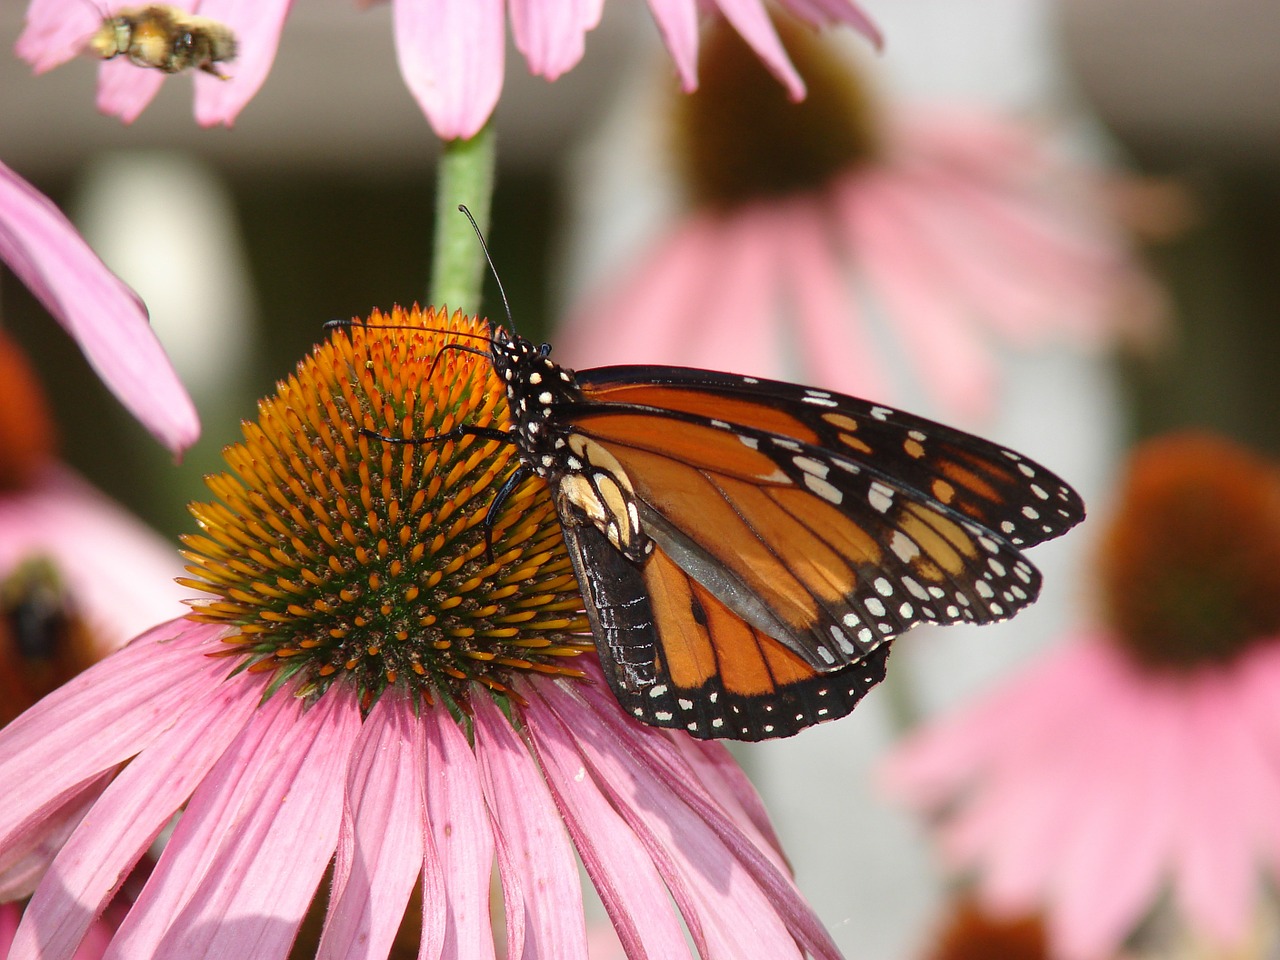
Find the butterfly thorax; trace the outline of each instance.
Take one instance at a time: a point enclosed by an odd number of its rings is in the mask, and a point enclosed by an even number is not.
[[[642,560],[653,550],[653,542],[642,532],[632,482],[616,458],[562,416],[567,407],[582,403],[582,393],[571,371],[550,360],[550,345],[536,346],[526,339],[516,336],[494,338],[490,356],[496,373],[504,382],[510,410],[512,437],[527,468],[549,483],[562,513],[567,508],[599,528],[616,548],[633,560]]]

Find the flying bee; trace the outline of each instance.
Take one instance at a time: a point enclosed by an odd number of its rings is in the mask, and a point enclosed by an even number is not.
[[[88,41],[89,50],[104,60],[124,54],[134,65],[158,69],[166,73],[177,73],[189,68],[196,68],[222,79],[228,78],[219,71],[217,64],[235,59],[238,41],[232,31],[221,22],[193,15],[172,6],[154,4],[144,7],[123,9],[104,18],[100,27]]]

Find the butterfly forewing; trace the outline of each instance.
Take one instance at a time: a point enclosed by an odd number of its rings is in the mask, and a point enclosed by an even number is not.
[[[588,403],[621,403],[680,411],[711,421],[736,423],[845,454],[950,507],[1017,546],[1029,546],[1060,535],[1084,518],[1084,506],[1076,492],[1050,471],[1000,445],[918,416],[853,397],[782,382],[708,371],[673,367],[615,366],[581,371],[577,378]]]

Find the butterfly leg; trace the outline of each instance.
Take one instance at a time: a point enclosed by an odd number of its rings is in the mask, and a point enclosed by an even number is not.
[[[482,524],[485,536],[486,552],[486,559],[488,563],[492,564],[494,560],[493,549],[493,530],[501,506],[522,481],[533,475],[533,470],[522,464],[507,479],[494,497],[489,506]]]

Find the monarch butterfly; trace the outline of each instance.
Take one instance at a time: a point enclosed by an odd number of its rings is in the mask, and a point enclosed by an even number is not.
[[[550,348],[498,327],[489,341],[488,358],[506,389],[511,420],[509,430],[463,424],[431,440],[472,435],[515,444],[521,463],[496,494],[488,517],[519,484],[534,474],[548,483],[582,593],[604,676],[624,709],[646,724],[683,729],[696,737],[757,740],[789,736],[810,725],[843,716],[884,676],[890,640],[917,623],[993,622],[1006,619],[1037,598],[1042,578],[1020,549],[1059,536],[1084,518],[1084,505],[1075,491],[1044,467],[992,442],[889,407],[823,390],[747,376],[667,366],[612,366],[572,372],[549,359]],[[390,443],[418,442],[373,434]]]

